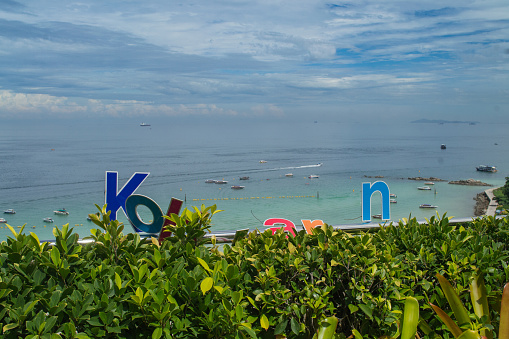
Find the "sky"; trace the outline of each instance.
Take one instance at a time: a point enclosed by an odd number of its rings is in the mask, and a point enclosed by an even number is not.
[[[263,121],[280,120],[296,121],[313,120],[340,122],[412,121],[423,118],[498,123],[509,123],[509,0],[428,0],[424,1],[374,0],[331,1],[311,0],[194,0],[190,1],[42,0],[33,1],[0,0],[0,119],[68,119],[131,118],[149,122],[153,119],[170,118],[211,119],[217,121],[247,119]]]

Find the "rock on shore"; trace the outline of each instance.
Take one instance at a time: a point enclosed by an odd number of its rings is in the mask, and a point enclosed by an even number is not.
[[[474,208],[474,216],[481,216],[485,214],[487,210],[490,203],[490,199],[489,198],[485,192],[482,192],[477,194],[474,198],[475,201],[476,199],[476,204]]]
[[[409,180],[426,181],[430,181],[437,182],[446,181],[446,180],[438,178],[432,177],[427,178],[423,177],[411,177],[407,179]]]
[[[466,179],[468,180],[464,180],[450,181],[449,184],[465,185],[472,186],[492,186],[492,185],[482,182],[478,180],[472,179]]]

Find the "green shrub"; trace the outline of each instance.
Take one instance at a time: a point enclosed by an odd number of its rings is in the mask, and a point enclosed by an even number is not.
[[[170,216],[175,225],[169,227],[173,235],[161,244],[155,239],[143,239],[137,234],[123,234],[123,224],[110,220],[105,208],[99,208],[100,215],[89,215],[99,228],[91,231],[92,244],[78,244],[78,237],[68,225],[54,229],[55,244],[41,243],[35,234],[16,233],[12,227],[13,236],[0,244],[0,329],[4,338],[99,338],[244,338],[273,338],[277,336],[291,338],[312,338],[331,319],[337,319],[336,334],[345,337],[352,335],[365,337],[398,336],[405,302],[411,296],[420,302],[422,320],[438,334],[447,337],[447,331],[428,305],[432,303],[444,309],[448,303],[434,276],[438,273],[455,282],[455,290],[462,297],[467,294],[473,273],[478,272],[484,276],[487,298],[491,305],[492,327],[496,330],[502,286],[509,280],[508,220],[489,217],[460,226],[450,225],[448,217],[433,217],[423,226],[414,219],[402,220],[398,225],[382,227],[376,232],[351,235],[326,225],[314,229],[312,236],[303,230],[291,238],[281,231],[276,233],[255,231],[233,245],[216,246],[213,239],[203,237],[210,228],[210,220],[217,211],[215,206],[203,207]]]

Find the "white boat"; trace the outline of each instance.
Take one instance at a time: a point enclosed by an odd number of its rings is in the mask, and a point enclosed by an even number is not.
[[[319,176],[317,175],[309,175],[308,178],[311,179],[319,178]]]
[[[213,183],[218,184],[227,184],[228,182],[229,181],[221,180],[215,180],[215,182]]]
[[[151,126],[152,125],[142,122],[140,125],[140,126],[145,127]]]
[[[377,219],[382,219],[382,214],[376,214],[371,216],[374,218]]]
[[[6,219],[2,218],[0,218],[0,223],[7,223]]]
[[[8,209],[4,211],[4,214],[16,214],[15,210],[13,209]]]
[[[208,179],[204,181],[206,182],[204,183],[214,183],[217,181],[212,179]]]
[[[434,185],[434,182],[425,182],[425,185]]]
[[[293,177],[294,176],[293,173],[288,173],[284,175],[287,177]]]
[[[235,185],[231,186],[232,189],[236,189],[236,190],[245,188],[245,186]]]
[[[430,208],[434,209],[439,207],[434,205],[428,204],[422,204],[418,207],[421,208]]]
[[[477,171],[488,172],[497,172],[497,170],[495,166],[491,166],[481,165],[477,167],[476,168]]]
[[[63,208],[61,209],[56,210],[55,209],[54,214],[61,215],[69,215],[69,212],[66,211],[65,208]]]
[[[55,221],[53,219],[48,217],[49,218],[44,218],[43,221],[48,223],[52,223]]]
[[[421,190],[431,190],[431,188],[427,186],[421,186],[423,187],[419,187],[416,189]]]
[[[267,163],[267,161],[263,160],[258,161],[261,163]]]
[[[397,200],[393,199],[390,199],[390,203],[397,203]]]

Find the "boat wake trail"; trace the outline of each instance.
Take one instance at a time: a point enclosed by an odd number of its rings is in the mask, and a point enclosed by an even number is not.
[[[284,169],[293,169],[308,168],[321,167],[322,165],[322,163],[318,163],[320,164],[308,165],[298,166],[288,167],[284,167],[278,168],[279,170]]]

